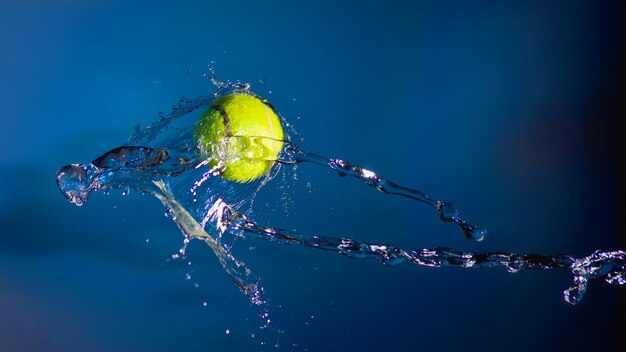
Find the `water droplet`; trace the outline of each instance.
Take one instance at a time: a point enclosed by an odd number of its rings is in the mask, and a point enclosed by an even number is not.
[[[485,228],[480,227],[476,227],[468,230],[469,231],[464,231],[464,232],[468,239],[480,242],[481,241],[483,241],[488,232]]]
[[[442,201],[436,201],[436,207],[437,213],[440,219],[445,222],[456,222],[460,221],[458,209],[450,203]]]

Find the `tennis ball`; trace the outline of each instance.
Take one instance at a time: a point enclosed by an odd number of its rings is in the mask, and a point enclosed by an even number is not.
[[[211,106],[200,118],[195,128],[194,137],[201,152],[211,158],[209,163],[210,167],[218,166],[221,177],[231,181],[243,183],[250,182],[259,178],[266,174],[277,159],[279,153],[283,146],[283,130],[279,119],[273,108],[264,100],[252,95],[241,93],[233,93],[217,99]]]

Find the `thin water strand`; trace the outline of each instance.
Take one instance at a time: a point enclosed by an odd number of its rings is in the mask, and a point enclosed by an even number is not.
[[[562,254],[552,255],[530,254],[526,255],[508,252],[488,252],[482,253],[464,252],[444,247],[408,251],[392,245],[368,243],[347,238],[313,235],[304,235],[278,228],[262,226],[252,221],[242,214],[233,209],[223,212],[222,224],[226,224],[243,237],[253,239],[263,239],[286,244],[292,244],[337,252],[352,259],[375,258],[387,265],[394,265],[407,261],[421,266],[436,267],[487,268],[502,267],[512,274],[522,270],[540,270],[565,269],[573,275],[573,285],[563,292],[563,297],[569,304],[576,304],[581,301],[587,289],[587,284],[590,279],[602,279],[612,285],[626,285],[626,251],[596,251],[589,256],[577,259],[570,255]]]
[[[119,178],[120,174],[130,175],[131,171],[136,180],[144,179],[149,181],[158,176],[167,177],[178,175],[193,167],[193,163],[187,162],[173,161],[167,149],[160,149],[138,146],[121,146],[113,149],[105,153],[88,164],[72,164],[64,166],[57,172],[56,181],[61,191],[71,203],[80,206],[86,202],[92,192],[117,187],[124,188],[125,180],[120,184],[114,183],[114,178]],[[178,157],[188,162],[191,157],[186,158]]]
[[[351,176],[360,179],[366,184],[377,189],[386,194],[403,196],[404,197],[428,204],[434,208],[439,219],[445,222],[457,224],[468,240],[482,241],[488,232],[485,228],[478,226],[471,225],[459,215],[458,209],[449,202],[433,199],[424,192],[403,186],[383,178],[372,171],[358,166],[341,159],[328,158],[317,154],[307,152],[290,142],[285,142],[282,155],[280,155],[278,161],[285,164],[296,164],[306,162],[330,168],[336,172],[340,176]]]
[[[198,239],[204,241],[213,251],[223,268],[240,290],[248,296],[251,302],[256,305],[262,305],[266,303],[262,298],[263,288],[259,286],[259,279],[246,266],[244,262],[238,260],[210,235],[203,228],[180,204],[174,197],[166,184],[161,181],[153,181],[159,192],[150,192],[163,203],[183,234],[187,244],[190,239]],[[226,205],[220,201],[214,209],[213,214],[217,219],[221,217],[221,213]]]

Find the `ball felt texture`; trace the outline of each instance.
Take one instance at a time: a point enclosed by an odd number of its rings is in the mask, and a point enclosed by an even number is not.
[[[194,136],[202,154],[209,158],[209,166],[215,168],[220,176],[230,181],[244,183],[254,181],[267,173],[275,162],[283,146],[283,139],[284,135],[280,120],[272,107],[264,100],[252,95],[243,93],[232,93],[216,99],[209,109],[202,114],[196,126]]]

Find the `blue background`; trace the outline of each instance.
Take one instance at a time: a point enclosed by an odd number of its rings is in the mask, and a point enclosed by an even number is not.
[[[136,124],[146,126],[183,96],[207,95],[214,89],[202,75],[211,64],[220,79],[250,82],[256,92],[267,97],[306,140],[299,142],[307,150],[352,161],[394,181],[455,203],[467,218],[496,231],[482,243],[469,243],[455,227],[441,223],[426,205],[383,195],[353,179],[344,179],[312,165],[300,165],[296,182],[287,171],[259,193],[254,218],[261,223],[317,234],[344,235],[367,241],[393,243],[409,249],[442,246],[474,251],[500,250],[585,256],[597,249],[618,250],[618,117],[623,116],[623,5],[618,1],[592,2],[576,1],[395,3],[383,1],[254,2],[248,1],[146,3],[94,0],[0,1],[0,257],[0,351],[172,351],[255,351],[261,347],[256,312],[226,276],[209,250],[198,243],[191,245],[188,262],[167,260],[181,245],[181,235],[155,198],[132,193],[97,194],[81,209],[68,203],[58,191],[53,178],[58,167],[73,162],[86,162],[127,140]],[[280,338],[281,349],[320,351],[373,350],[616,350],[625,327],[618,320],[624,289],[593,281],[584,302],[574,308],[563,301],[560,292],[571,284],[567,272],[521,272],[513,275],[499,269],[422,268],[407,264],[387,268],[374,260],[350,260],[331,252],[250,241],[238,242],[234,252],[260,276],[270,302],[272,325],[285,331]]]

